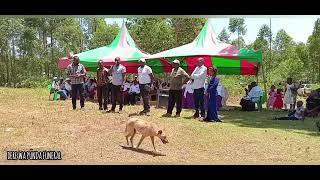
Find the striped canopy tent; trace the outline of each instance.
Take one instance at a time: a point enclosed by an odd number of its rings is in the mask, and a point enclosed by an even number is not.
[[[172,68],[170,63],[175,59],[179,59],[181,63],[181,67],[191,74],[197,65],[197,59],[200,57],[203,57],[205,66],[209,67],[214,66],[218,68],[218,73],[221,75],[257,75],[259,65],[262,61],[262,54],[259,50],[258,52],[251,50],[243,48],[238,48],[232,45],[224,43],[218,41],[214,32],[212,23],[213,19],[208,19],[205,24],[201,31],[194,41],[188,44],[158,53],[151,56],[147,59],[147,64],[151,67],[155,73],[171,72]]]
[[[92,71],[96,71],[98,66],[97,67],[97,62],[102,59],[104,66],[110,66],[113,64],[116,57],[120,57],[122,66],[123,64],[127,68],[127,73],[137,73],[138,64],[138,60],[142,58],[148,58],[150,55],[147,53],[141,51],[136,45],[134,41],[128,32],[126,27],[124,22],[122,27],[113,41],[110,45],[105,46],[87,51],[74,55],[79,57],[80,63],[84,65],[87,70]],[[64,57],[59,59],[58,68],[66,69],[71,62],[71,57]]]

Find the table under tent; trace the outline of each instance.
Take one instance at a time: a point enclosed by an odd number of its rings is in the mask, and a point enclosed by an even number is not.
[[[203,27],[201,31],[195,39],[190,43],[152,55],[146,61],[149,66],[153,69],[154,73],[170,73],[172,69],[171,62],[176,59],[180,60],[180,66],[189,74],[191,74],[197,65],[197,59],[201,56],[204,60],[204,65],[207,67],[211,67],[214,65],[218,70],[218,75],[250,75],[257,76],[259,70],[262,64],[262,52],[243,48],[237,48],[236,46],[220,42],[217,39],[213,29],[213,23],[214,19],[208,19]],[[166,93],[161,93],[158,95],[160,99],[162,96],[167,97]],[[263,97],[262,102],[266,100],[266,94],[265,92]],[[266,93],[266,87],[264,80],[264,90]]]

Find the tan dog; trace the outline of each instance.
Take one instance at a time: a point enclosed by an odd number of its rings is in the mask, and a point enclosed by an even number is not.
[[[163,143],[164,144],[168,143],[167,137],[166,137],[161,129],[155,124],[150,122],[144,121],[140,119],[135,118],[131,118],[127,121],[125,130],[126,134],[125,138],[126,137],[127,144],[129,147],[129,143],[128,139],[130,136],[131,147],[133,147],[133,139],[136,133],[137,132],[141,134],[142,134],[141,138],[136,148],[139,148],[140,145],[144,139],[145,138],[149,136],[150,136],[153,147],[156,152],[156,149],[154,143],[154,137],[157,136]]]

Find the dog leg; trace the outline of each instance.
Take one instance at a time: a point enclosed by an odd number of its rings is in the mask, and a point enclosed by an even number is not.
[[[128,136],[124,136],[126,137],[127,145],[128,146],[129,146],[129,142],[128,139],[129,135],[126,135]]]
[[[154,150],[154,152],[157,152],[154,144],[154,136],[150,136],[151,140]]]
[[[130,139],[131,145],[132,148],[133,146],[133,139],[136,133],[136,132],[135,128],[133,133],[134,134],[132,134]]]
[[[136,148],[138,149],[140,145],[146,136],[142,135],[140,140]]]

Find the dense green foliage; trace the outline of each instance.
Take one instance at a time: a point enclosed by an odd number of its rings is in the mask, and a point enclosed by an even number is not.
[[[103,18],[27,18],[0,18],[0,86],[10,86],[15,87],[28,86],[32,87],[37,86],[44,86],[52,76],[65,76],[65,71],[57,69],[57,64],[59,57],[65,56],[70,52],[76,53],[103,46],[108,44],[113,40],[117,33],[119,28],[117,24],[107,24]],[[224,28],[221,33],[217,35],[219,40],[225,42],[245,47],[263,51],[263,66],[268,85],[277,84],[290,76],[297,80],[306,80],[314,83],[320,81],[320,18],[315,22],[313,32],[310,36],[307,43],[296,42],[283,30],[276,32],[270,32],[269,25],[262,25],[257,34],[256,40],[251,44],[245,44],[243,37],[247,31],[244,19],[240,18],[230,18],[229,26]],[[125,20],[129,31],[138,46],[141,50],[152,54],[191,42],[197,35],[207,19],[201,18],[130,18]],[[239,88],[237,84],[243,81],[245,83],[256,79],[256,77],[224,76],[223,81],[232,89]],[[231,39],[229,35],[233,33],[236,34],[237,39]],[[259,77],[259,81],[262,82],[262,75],[260,70]]]

